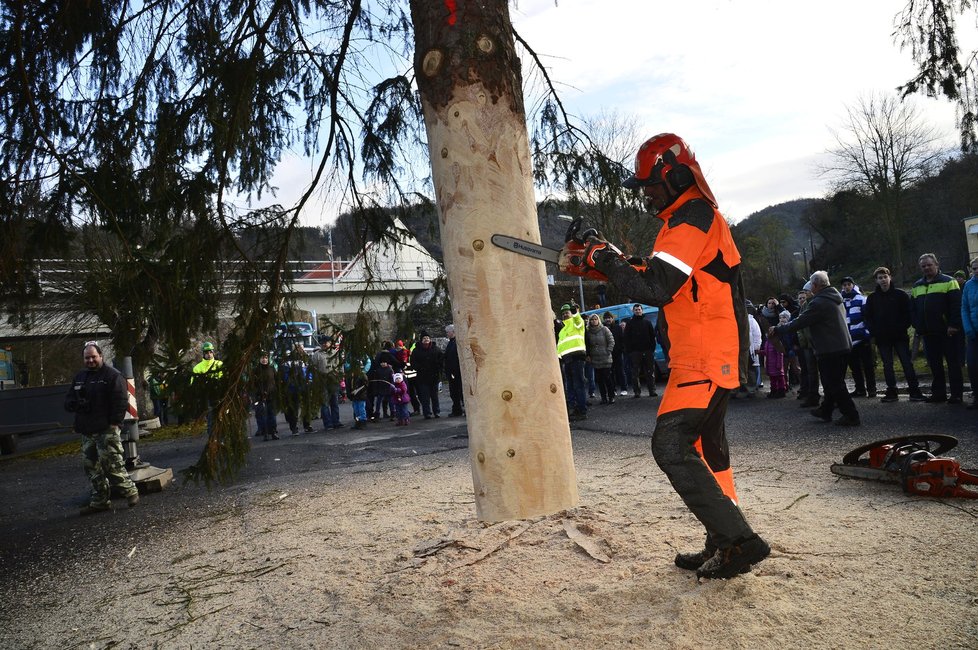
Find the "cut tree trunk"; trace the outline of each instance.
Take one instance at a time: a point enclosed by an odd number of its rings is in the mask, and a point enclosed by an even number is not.
[[[427,132],[447,275],[462,369],[477,514],[482,521],[517,519],[552,513],[577,505],[578,495],[568,420],[553,331],[544,263],[494,247],[489,240],[494,232],[539,242],[540,237],[532,182],[531,163],[519,69],[506,0],[430,2],[411,0],[416,43],[415,65]]]

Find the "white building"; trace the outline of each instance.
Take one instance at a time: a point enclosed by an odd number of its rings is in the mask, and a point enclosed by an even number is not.
[[[407,235],[397,244],[369,242],[363,251],[352,260],[334,260],[307,262],[308,270],[299,273],[292,286],[298,308],[320,315],[328,315],[335,320],[342,320],[342,316],[355,314],[362,308],[375,313],[387,312],[395,303],[403,309],[419,302],[424,302],[432,297],[437,280],[445,275],[443,268],[413,236]],[[395,219],[398,230],[405,231],[404,225]]]

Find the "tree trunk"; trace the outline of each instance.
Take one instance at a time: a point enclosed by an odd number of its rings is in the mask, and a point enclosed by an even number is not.
[[[427,131],[444,255],[463,376],[477,514],[483,521],[499,521],[548,514],[577,505],[578,497],[567,413],[557,359],[544,263],[493,246],[489,240],[494,232],[540,241],[518,60],[516,56],[507,0],[430,2],[410,1],[416,40],[415,64]]]

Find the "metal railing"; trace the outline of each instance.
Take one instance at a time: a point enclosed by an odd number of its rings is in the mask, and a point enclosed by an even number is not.
[[[433,260],[380,260],[367,264],[362,257],[352,260],[288,260],[279,269],[288,273],[293,284],[329,283],[333,285],[347,284],[431,282],[443,275],[443,267]],[[43,259],[38,261],[34,271],[37,282],[42,292],[62,293],[79,291],[89,275],[93,262],[86,259]],[[224,282],[230,286],[235,282],[240,270],[240,263],[231,262],[224,265],[225,271]],[[263,266],[270,276],[278,266],[272,261],[256,262],[260,271]]]

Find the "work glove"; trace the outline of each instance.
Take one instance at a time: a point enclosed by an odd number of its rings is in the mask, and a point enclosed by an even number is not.
[[[607,280],[607,276],[597,267],[607,265],[611,258],[619,259],[627,265],[628,261],[617,247],[603,239],[595,230],[590,229],[582,235],[583,241],[573,240],[566,242],[558,262],[561,270],[569,274],[600,280]]]
[[[607,281],[607,277],[592,265],[588,265],[586,261],[586,256],[588,252],[588,248],[586,244],[574,241],[565,242],[558,259],[558,265],[560,270],[568,274],[603,281]]]

